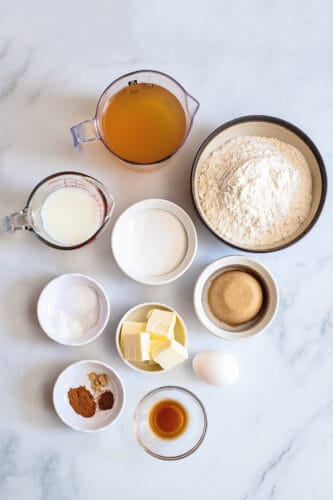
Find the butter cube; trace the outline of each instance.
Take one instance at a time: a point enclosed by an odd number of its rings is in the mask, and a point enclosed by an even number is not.
[[[146,322],[128,321],[124,321],[122,325],[121,332],[122,335],[130,334],[141,333],[146,331]]]
[[[147,319],[146,331],[150,333],[153,340],[162,340],[171,339],[173,336],[173,332],[176,321],[176,313],[174,312],[157,309],[153,309],[148,312]]]
[[[155,365],[155,367],[157,363],[152,359],[152,350],[159,345],[165,341],[161,340],[152,339],[152,335],[150,335],[150,355],[151,359],[147,362],[151,365]]]
[[[134,361],[145,361],[151,359],[150,352],[150,337],[149,333],[145,332],[139,333],[132,333],[123,335],[123,352],[125,360]]]
[[[159,340],[159,339],[157,340],[153,338],[152,337],[151,335],[150,338],[150,348],[151,358],[152,356],[152,352],[154,348],[158,346],[164,342],[163,340]]]
[[[156,346],[152,349],[152,359],[157,363],[164,369],[169,369],[185,361],[188,357],[186,348],[180,343],[173,339],[169,339]]]
[[[130,321],[124,321],[122,325],[121,332],[120,342],[123,347],[123,339],[124,335],[141,333],[146,331],[146,323],[144,322]]]
[[[163,342],[169,338],[170,339],[174,339],[174,331],[172,330],[170,337],[168,337],[151,333],[150,332],[151,341],[162,342]]]

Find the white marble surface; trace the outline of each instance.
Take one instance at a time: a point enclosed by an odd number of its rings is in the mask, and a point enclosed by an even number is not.
[[[216,258],[235,252],[215,239],[199,222],[190,200],[189,179],[191,164],[199,144],[212,129],[229,119],[254,112],[283,117],[305,130],[320,148],[330,174],[332,158],[333,72],[332,1],[178,1],[33,1],[3,0],[0,9],[0,105],[1,215],[22,208],[31,189],[43,177],[58,170],[72,169],[91,173],[108,185],[117,203],[115,217],[129,204],[147,197],[164,197],[180,204],[192,215],[199,233],[199,252],[190,270],[174,284],[153,288],[132,282],[117,268],[110,251],[110,227],[98,241],[83,250],[66,253],[47,248],[27,233],[1,236],[0,435],[0,497],[4,500],[168,499],[181,498],[200,500],[329,500],[333,499],[332,465],[333,453],[332,228],[332,200],[329,193],[324,213],[313,231],[300,243],[280,253],[255,256],[272,270],[281,290],[281,307],[275,323],[265,334],[244,342],[230,343],[214,338],[199,325],[192,308],[192,288],[201,268]],[[80,157],[72,147],[69,127],[82,119],[92,117],[99,94],[110,81],[129,70],[155,68],[173,75],[202,103],[190,138],[168,167],[153,174],[136,174],[124,168],[98,144],[89,144]],[[222,348],[237,355],[242,373],[237,384],[225,390],[206,386],[195,377],[188,363],[166,374],[151,377],[132,372],[117,356],[114,340],[116,322],[130,306],[148,300],[165,301],[183,314],[190,332],[190,355],[204,348]],[[146,455],[136,442],[132,430],[132,416],[138,400],[151,388],[170,383],[191,388],[205,402],[210,426],[203,446],[188,459],[174,463],[161,462]],[[35,313],[37,296],[50,278],[66,272],[85,272],[100,281],[107,289],[111,303],[111,321],[105,333],[92,344],[79,348],[67,348],[50,341],[38,327]],[[62,425],[51,405],[51,391],[56,376],[67,364],[86,358],[96,358],[111,364],[120,374],[127,389],[127,403],[122,418],[106,431],[92,435],[80,434]]]

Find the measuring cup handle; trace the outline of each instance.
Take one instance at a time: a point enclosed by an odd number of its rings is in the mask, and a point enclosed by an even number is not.
[[[24,209],[19,212],[5,216],[3,220],[3,229],[7,232],[13,232],[19,230],[31,230],[32,227],[29,221],[29,217],[27,209]]]
[[[83,142],[88,142],[100,139],[99,133],[98,133],[95,119],[87,120],[83,121],[78,124],[71,127],[71,131],[73,139],[73,143],[75,147],[79,146]]]

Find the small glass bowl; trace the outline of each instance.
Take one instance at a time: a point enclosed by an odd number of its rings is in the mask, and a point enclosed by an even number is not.
[[[205,409],[200,400],[191,392],[184,388],[176,386],[165,386],[156,389],[150,392],[143,397],[136,408],[134,416],[134,432],[139,443],[147,453],[157,458],[164,460],[176,460],[184,458],[190,455],[197,450],[203,441],[207,430],[207,417]],[[155,404],[165,399],[175,400],[184,406],[188,415],[188,422],[185,430],[179,437],[172,439],[163,439],[154,434],[149,425],[149,416],[151,409]]]

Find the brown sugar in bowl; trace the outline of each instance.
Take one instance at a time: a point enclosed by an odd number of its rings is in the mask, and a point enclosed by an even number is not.
[[[268,269],[263,265],[257,261],[244,256],[235,256],[231,255],[219,259],[211,263],[203,269],[198,278],[195,285],[193,298],[195,311],[199,320],[206,329],[218,337],[227,340],[239,340],[251,337],[267,329],[273,321],[277,313],[279,301],[279,293],[277,285],[274,278]],[[219,319],[213,314],[209,302],[209,291],[212,284],[216,278],[230,271],[242,271],[250,275],[258,282],[261,287],[263,295],[263,300],[258,312],[252,320],[236,325],[231,325],[226,322]],[[252,313],[255,314],[254,302],[252,298]],[[259,303],[257,299],[257,307],[259,307]],[[230,308],[230,297],[228,300]],[[243,319],[238,316],[238,320]]]
[[[218,320],[232,326],[236,326],[244,324],[255,319],[262,307],[264,299],[263,289],[259,281],[251,274],[243,270],[230,270],[222,273],[213,280],[208,290],[208,303],[212,313]]]

